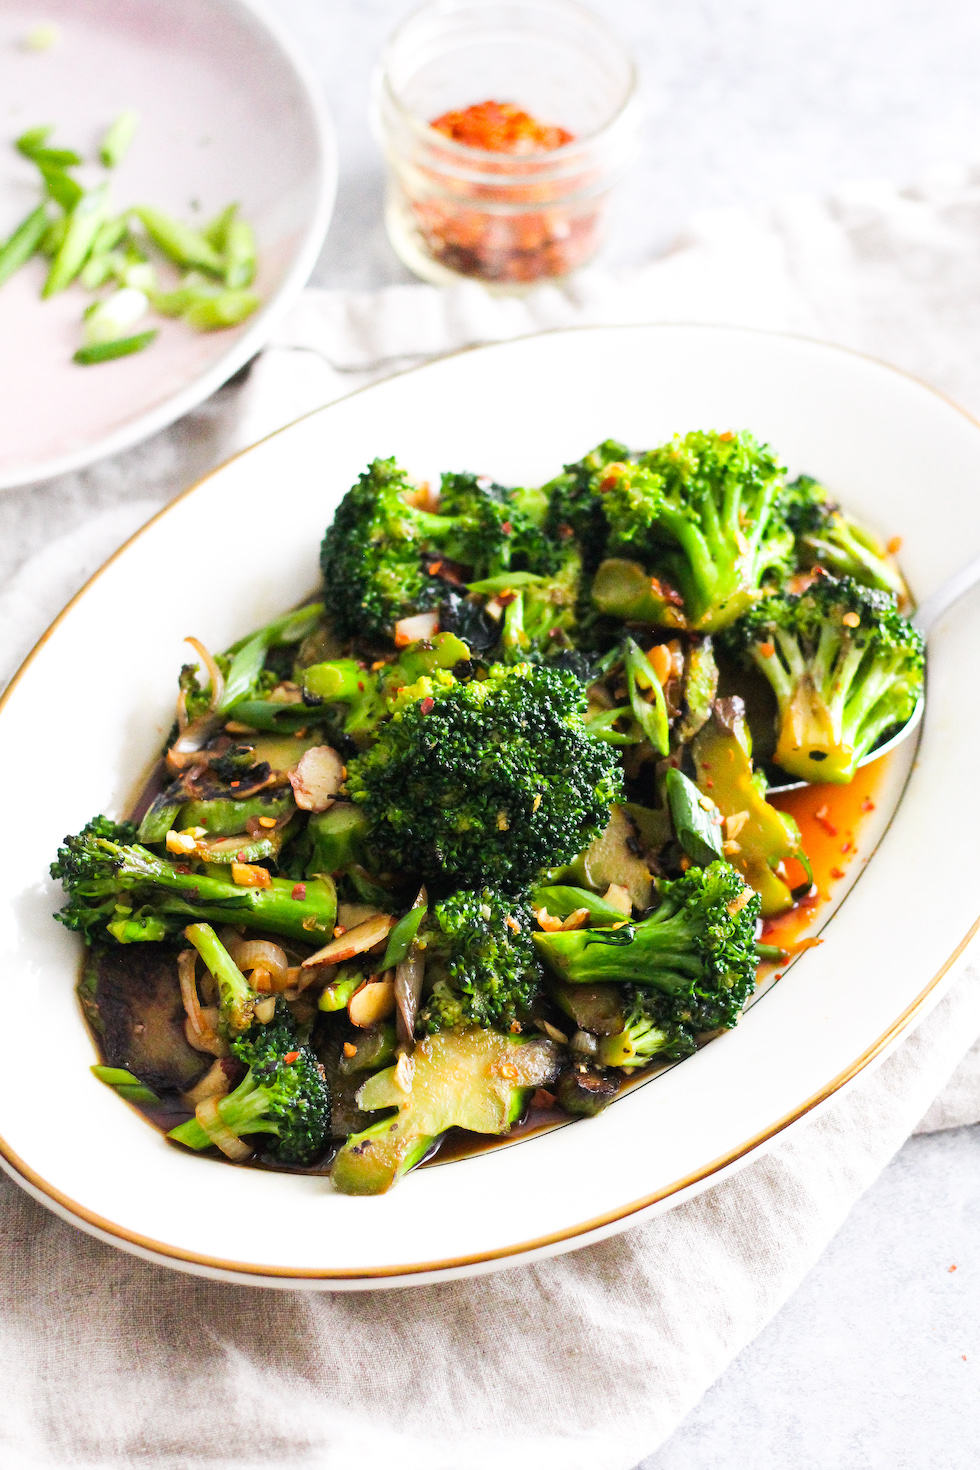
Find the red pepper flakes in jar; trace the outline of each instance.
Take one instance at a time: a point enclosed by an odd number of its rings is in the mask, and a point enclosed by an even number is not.
[[[594,207],[583,213],[562,201],[570,182],[564,177],[558,185],[541,170],[541,157],[574,141],[573,133],[562,127],[540,121],[514,103],[489,100],[439,115],[429,126],[455,143],[496,157],[481,160],[478,179],[458,180],[451,192],[440,188],[438,199],[423,191],[411,205],[416,225],[432,257],[456,273],[499,283],[528,284],[543,278],[566,275],[593,255],[598,242],[599,217]]]
[[[602,238],[610,196],[633,152],[637,118],[635,72],[629,56],[602,19],[571,0],[521,0],[517,22],[512,0],[433,0],[402,23],[385,48],[375,93],[375,120],[388,164],[386,220],[391,242],[404,263],[425,279],[442,284],[464,276],[511,293],[547,279],[565,276],[591,259]]]

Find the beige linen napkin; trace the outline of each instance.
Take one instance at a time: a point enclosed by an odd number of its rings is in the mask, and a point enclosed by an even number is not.
[[[123,1255],[70,1229],[3,1180],[0,1189],[0,1369],[6,1392],[0,1423],[0,1464],[44,1470],[70,1466],[268,1470],[269,1465],[347,1470],[386,1455],[404,1469],[625,1470],[654,1450],[799,1283],[858,1198],[921,1118],[932,1129],[980,1121],[979,977],[975,962],[894,1054],[715,1190],[617,1238],[557,1259],[459,1283],[360,1295],[281,1293],[199,1281]],[[163,500],[227,453],[299,412],[391,369],[463,343],[586,320],[702,319],[802,330],[888,356],[980,409],[980,364],[970,348],[980,325],[980,174],[959,174],[904,192],[868,185],[825,203],[792,198],[763,215],[703,219],[684,244],[640,275],[614,282],[595,274],[520,302],[489,302],[475,286],[445,293],[414,286],[361,296],[308,292],[244,383],[231,386],[176,428],[102,466],[3,500],[3,556],[16,573],[0,598],[7,675],[56,609],[108,552]],[[54,523],[67,533],[52,544],[44,533]]]

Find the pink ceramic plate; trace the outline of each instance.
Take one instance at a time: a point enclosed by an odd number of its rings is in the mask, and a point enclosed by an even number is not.
[[[263,15],[239,0],[44,0],[43,4],[14,0],[0,10],[0,240],[37,202],[36,171],[5,143],[35,124],[54,124],[57,143],[94,157],[104,128],[125,108],[137,109],[141,121],[134,144],[111,180],[116,204],[149,203],[183,218],[203,220],[234,199],[257,233],[260,267],[256,284],[265,305],[238,328],[203,335],[168,321],[150,349],[134,357],[85,369],[72,363],[82,311],[92,297],[75,287],[42,303],[43,261],[31,261],[0,289],[0,382],[3,388],[0,489],[34,481],[83,465],[146,437],[203,400],[254,354],[311,272],[326,229],[337,180],[334,141],[326,110],[288,44]],[[58,27],[58,44],[39,52],[26,49],[23,39],[42,22]]]

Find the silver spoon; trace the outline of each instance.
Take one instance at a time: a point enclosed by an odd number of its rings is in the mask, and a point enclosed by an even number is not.
[[[911,620],[927,640],[931,631],[949,609],[980,582],[980,555],[977,555],[939,587],[912,615]],[[915,732],[922,720],[925,708],[926,697],[924,688],[909,719],[910,720],[885,742],[877,746],[858,763],[858,769],[893,751]],[[804,788],[812,783],[804,781],[768,785],[767,795],[780,794]]]

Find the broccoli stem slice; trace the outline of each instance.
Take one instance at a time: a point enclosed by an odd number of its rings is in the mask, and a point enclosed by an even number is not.
[[[211,926],[205,923],[196,923],[186,927],[185,936],[201,956],[218,986],[219,1004],[222,1019],[230,1032],[239,1033],[244,1031],[253,1023],[256,995],[236,963]]]
[[[269,1090],[258,1084],[251,1069],[236,1089],[218,1102],[218,1113],[222,1123],[235,1135],[266,1133],[278,1134],[279,1129],[275,1120],[267,1116],[272,1096]],[[169,1131],[167,1136],[177,1142],[197,1151],[210,1147],[213,1141],[195,1116]]]

